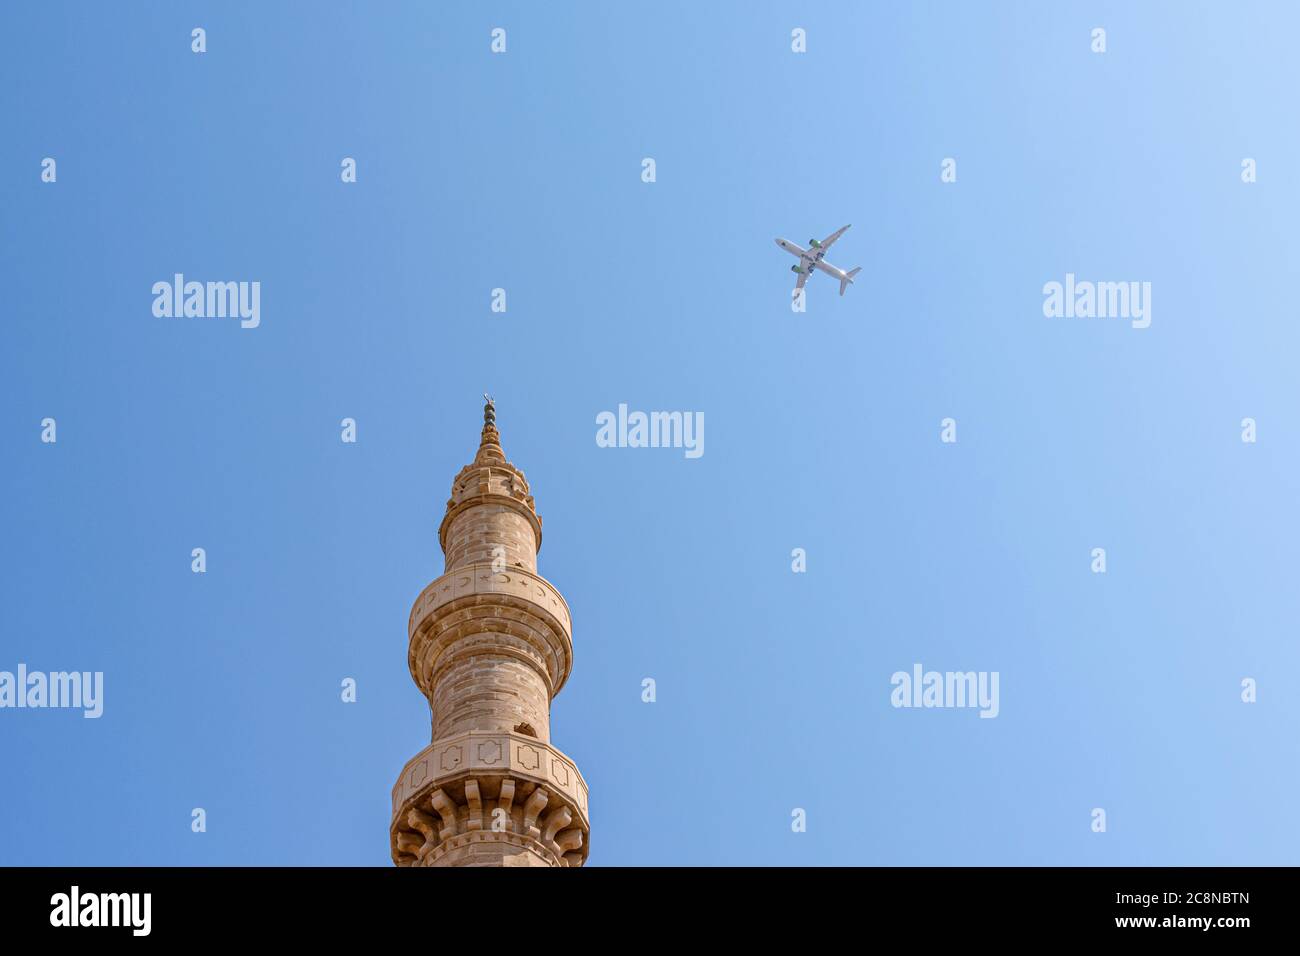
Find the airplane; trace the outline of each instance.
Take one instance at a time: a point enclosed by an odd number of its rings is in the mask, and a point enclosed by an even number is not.
[[[846,272],[824,261],[826,251],[850,226],[846,225],[821,242],[815,239],[809,239],[809,248],[805,249],[780,237],[775,240],[776,244],[786,251],[800,258],[800,263],[790,268],[798,274],[795,290],[802,290],[809,276],[814,269],[819,269],[841,281],[839,294],[843,296],[848,285],[852,284],[854,276],[862,270],[859,266]]]

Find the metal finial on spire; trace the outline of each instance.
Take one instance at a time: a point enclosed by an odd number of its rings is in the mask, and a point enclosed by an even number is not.
[[[495,401],[488,393],[484,393],[484,419],[479,448],[475,458],[475,464],[492,464],[506,461],[500,443],[500,436],[496,426]]]

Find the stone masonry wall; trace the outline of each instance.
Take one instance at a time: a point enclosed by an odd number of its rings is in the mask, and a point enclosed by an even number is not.
[[[504,549],[503,559],[506,567],[522,566],[527,570],[536,572],[536,535],[530,522],[514,508],[505,505],[484,504],[471,507],[454,518],[448,528],[446,536],[445,572],[474,563],[492,563],[500,553],[493,550],[499,547]]]

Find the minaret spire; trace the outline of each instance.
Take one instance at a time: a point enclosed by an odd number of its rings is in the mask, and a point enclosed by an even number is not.
[[[483,415],[484,419],[480,445],[475,460],[476,464],[491,462],[505,462],[505,455],[500,443],[500,436],[495,424],[496,420],[495,404],[494,399],[487,393],[483,393],[485,402]]]
[[[430,703],[432,743],[408,762],[392,792],[391,855],[398,866],[581,866],[587,858],[587,787],[574,763],[550,743],[550,703],[569,677],[573,654],[569,608],[556,588],[535,572],[542,526],[524,473],[505,459],[497,429],[495,402],[486,392],[481,441],[473,462],[456,474],[438,536],[445,558],[444,574],[427,586],[414,603],[409,620],[408,664],[413,680]]]

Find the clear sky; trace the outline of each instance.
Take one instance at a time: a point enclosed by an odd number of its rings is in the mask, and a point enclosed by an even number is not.
[[[575,672],[553,706],[552,741],[577,762],[591,788],[591,864],[1296,864],[1300,708],[1296,235],[1300,13],[1283,3],[157,4],[8,4],[0,16],[0,255],[5,323],[0,359],[0,669],[103,671],[104,711],[0,709],[0,864],[388,864],[389,791],[404,762],[429,742],[428,709],[405,667],[410,602],[443,569],[436,533],[453,477],[476,449],[484,390],[494,393],[506,454],[527,473],[546,529],[538,566],[574,612]],[[153,316],[152,284],[173,277],[260,282],[260,323]],[[595,418],[618,408],[703,412],[706,452],[597,447]],[[913,668],[999,673],[1000,712],[891,707],[891,675]],[[1044,316],[1044,284],[1080,280],[1151,283],[1150,323]],[[790,311],[793,261],[772,240],[820,238],[852,222],[827,259],[863,271],[843,299],[828,275],[811,279],[805,314]],[[207,29],[207,53],[191,52],[192,28]],[[357,420],[357,443],[340,441],[342,418]],[[339,700],[344,677],[357,680],[358,702]],[[194,807],[207,810],[207,833],[190,832]],[[490,52],[492,28],[506,29],[506,53]],[[356,159],[357,183],[341,182],[342,158]],[[191,573],[193,548],[206,549],[207,573]],[[42,443],[42,419],[57,420],[57,443]]]

